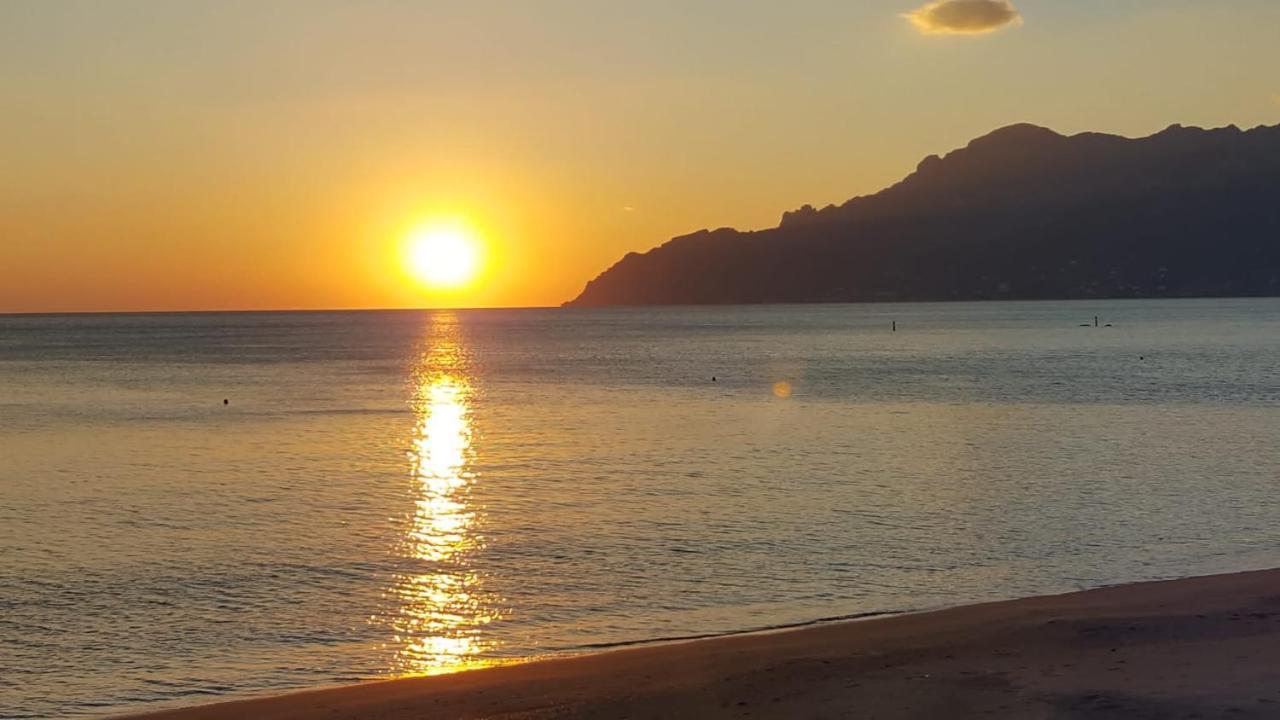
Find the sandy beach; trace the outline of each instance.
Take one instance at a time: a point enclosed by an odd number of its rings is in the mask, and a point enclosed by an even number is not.
[[[132,716],[157,720],[290,719],[555,718],[669,718],[676,717],[837,718],[1266,718],[1280,717],[1280,569],[1132,585],[757,634],[644,647],[441,676],[370,683]]]

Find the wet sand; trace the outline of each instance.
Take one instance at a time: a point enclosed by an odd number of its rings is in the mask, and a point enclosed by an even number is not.
[[[148,714],[150,720],[296,719],[577,718],[989,718],[1280,718],[1280,569],[1134,585],[757,634],[637,648],[436,677],[377,682]]]

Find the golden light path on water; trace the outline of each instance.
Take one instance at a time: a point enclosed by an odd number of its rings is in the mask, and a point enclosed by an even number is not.
[[[475,479],[471,406],[473,389],[466,373],[466,359],[459,341],[456,315],[443,313],[434,317],[427,341],[428,347],[414,373],[413,396],[415,423],[409,456],[415,505],[401,549],[422,571],[398,575],[392,592],[398,605],[392,618],[395,646],[391,672],[396,675],[425,675],[446,673],[496,664],[486,656],[495,646],[483,634],[484,627],[500,616],[483,591],[483,577],[472,565],[474,553],[483,546],[481,511],[472,505],[471,492]]]

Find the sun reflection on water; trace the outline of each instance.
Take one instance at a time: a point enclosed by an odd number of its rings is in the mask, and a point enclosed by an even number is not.
[[[416,503],[400,550],[412,563],[416,571],[397,576],[392,590],[397,606],[391,619],[396,649],[389,669],[396,675],[440,674],[496,664],[489,654],[495,649],[482,630],[500,616],[491,597],[483,591],[483,576],[474,567],[474,554],[483,547],[482,513],[470,496],[475,482],[473,434],[471,416],[472,388],[465,371],[465,359],[456,337],[457,325],[447,317],[433,326],[431,346],[414,373],[413,405],[416,419],[409,456]]]

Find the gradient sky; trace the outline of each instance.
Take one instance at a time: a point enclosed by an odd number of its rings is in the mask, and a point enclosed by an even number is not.
[[[1026,120],[1071,133],[1088,129],[1143,136],[1171,124],[1249,127],[1280,122],[1280,3],[1275,0],[1011,0],[1022,21],[981,35],[924,34],[906,15],[924,0],[649,0],[643,3],[576,0],[434,2],[299,0],[4,0],[0,13],[0,312],[46,311],[556,305],[624,254],[703,227],[772,227],[787,208],[840,202],[899,180],[925,155],[947,151],[999,126]],[[400,269],[400,238],[420,220],[464,215],[485,237],[488,271],[477,286],[445,295],[407,281]]]

